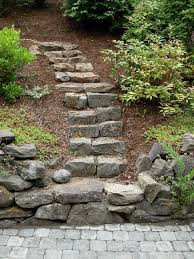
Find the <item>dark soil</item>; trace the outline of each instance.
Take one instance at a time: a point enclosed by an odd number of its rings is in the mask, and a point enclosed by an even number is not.
[[[110,66],[104,62],[101,51],[107,48],[113,48],[113,40],[119,38],[119,35],[113,35],[98,26],[92,26],[89,28],[84,28],[63,17],[59,11],[57,1],[49,0],[49,8],[41,9],[13,9],[6,17],[0,18],[0,28],[13,25],[17,28],[21,30],[21,39],[32,39],[42,41],[60,41],[80,44],[79,48],[87,58],[94,66],[95,72],[99,74],[102,80],[112,82]],[[148,151],[152,143],[146,143],[144,137],[144,133],[146,129],[161,122],[161,117],[158,113],[156,107],[147,106],[142,104],[142,105],[130,107],[124,109],[124,127],[123,138],[127,143],[127,151],[128,169],[125,174],[119,176],[118,180],[123,180],[130,181],[135,179],[135,162],[137,157],[140,153]],[[64,94],[53,90],[51,94],[36,102],[29,98],[25,97],[18,101],[13,106],[17,108],[24,107],[29,113],[29,115],[35,123],[55,133],[59,138],[63,156],[67,159],[68,155],[68,145],[67,112],[64,107],[63,102]],[[32,64],[27,66],[22,73],[23,78],[19,82],[28,87],[47,85],[52,89],[56,83],[54,79],[54,74],[52,68],[44,57],[40,57]],[[29,41],[23,40],[22,44],[28,47],[33,44]],[[5,103],[0,98],[0,105]]]

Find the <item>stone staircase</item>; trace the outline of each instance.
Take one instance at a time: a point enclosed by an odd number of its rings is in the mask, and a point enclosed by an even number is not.
[[[48,58],[54,69],[56,80],[61,83],[56,84],[56,89],[64,92],[64,101],[65,107],[69,109],[68,113],[69,117],[70,145],[70,149],[75,158],[66,162],[65,169],[69,170],[73,177],[85,177],[96,176],[100,178],[108,178],[116,176],[125,170],[126,166],[126,160],[124,159],[125,151],[125,145],[124,141],[118,139],[122,134],[122,130],[123,124],[121,118],[121,109],[116,100],[117,96],[114,92],[116,86],[105,82],[100,82],[100,77],[93,72],[93,65],[89,63],[78,49],[78,45],[74,44],[65,44],[54,42],[43,42],[38,45]]]

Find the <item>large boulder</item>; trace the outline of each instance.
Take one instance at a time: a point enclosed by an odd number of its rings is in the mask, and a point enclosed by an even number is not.
[[[4,130],[0,130],[0,144],[4,143],[7,144],[11,143],[11,142],[15,141],[15,136],[11,131],[10,129],[6,129]]]
[[[0,176],[0,185],[4,186],[6,188],[10,191],[22,191],[26,189],[29,189],[33,184],[32,182],[24,181],[20,176],[16,175],[10,175],[6,176]]]
[[[51,191],[49,190],[50,191],[40,190],[42,191],[36,190],[32,190],[34,191],[15,193],[15,201],[18,206],[24,208],[34,208],[43,205],[49,204],[53,202],[53,195]]]
[[[25,144],[19,145],[11,144],[3,147],[3,151],[6,152],[4,153],[13,157],[22,159],[33,158],[36,156],[37,152],[36,146],[33,144]]]
[[[182,138],[183,144],[182,148],[181,149],[182,152],[189,152],[194,151],[194,134],[190,134],[186,133],[187,134],[184,134]]]
[[[31,217],[33,215],[33,211],[31,210],[26,210],[16,207],[12,207],[10,208],[0,209],[0,220],[3,219],[18,218],[22,218]]]
[[[71,173],[68,171],[64,169],[60,169],[56,171],[55,171],[53,176],[53,180],[58,183],[65,183],[69,182],[69,181],[71,177]]]
[[[64,205],[56,203],[53,204],[48,205],[40,206],[36,212],[35,217],[40,219],[57,220],[66,221],[71,207],[71,205]]]
[[[134,184],[135,185],[129,184],[130,185],[115,184],[111,183],[105,185],[104,189],[107,194],[107,197],[110,204],[115,205],[126,205],[135,203],[143,200],[144,196],[144,192],[143,191],[139,186]]]
[[[0,208],[4,208],[8,207],[12,204],[13,204],[14,199],[13,194],[8,191],[5,187],[1,186],[0,187]]]

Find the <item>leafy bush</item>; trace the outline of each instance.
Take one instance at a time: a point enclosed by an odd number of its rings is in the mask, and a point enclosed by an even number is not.
[[[23,95],[24,95],[24,90],[21,86],[14,82],[13,83],[3,84],[2,83],[2,87],[0,89],[0,94],[3,95],[8,102],[12,102],[16,100],[15,99]]]
[[[155,36],[148,44],[137,39],[133,39],[126,41],[118,41],[116,44],[116,51],[110,50],[104,51],[106,58],[112,65],[112,72],[122,90],[123,90],[122,101],[129,104],[144,100],[155,101],[159,102],[161,111],[164,115],[171,114],[175,114],[181,112],[183,107],[188,104],[193,109],[194,99],[194,94],[188,87],[185,78],[192,75],[192,66],[187,58],[187,54],[183,46],[179,41],[174,39],[164,43],[160,38]]]
[[[102,0],[93,0],[91,4],[91,0],[64,0],[63,3],[63,7],[64,15],[74,19],[74,20],[78,22],[88,23],[94,22],[101,23],[105,23],[113,29],[115,29],[122,28],[125,21],[125,16],[130,14],[130,13],[132,9],[133,2],[135,2],[135,0],[110,0],[106,1]]]

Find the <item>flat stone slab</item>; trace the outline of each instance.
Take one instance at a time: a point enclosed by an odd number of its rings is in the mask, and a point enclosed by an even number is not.
[[[56,201],[62,204],[80,203],[93,202],[97,202],[102,200],[103,196],[103,185],[100,181],[93,179],[83,179],[85,180],[73,181],[64,185],[58,185],[54,187],[54,196]]]
[[[84,88],[85,92],[103,93],[105,93],[110,92],[110,91],[115,89],[115,85],[107,83],[86,83],[85,85],[84,83]]]
[[[63,52],[61,51],[45,51],[44,54],[46,56],[49,58],[63,58]]]
[[[78,56],[69,58],[68,61],[68,63],[73,64],[86,62],[86,60],[87,60],[85,56],[80,55]]]
[[[72,151],[74,155],[78,155],[82,156],[87,155],[91,155],[92,153],[92,142],[91,138],[71,138],[70,141],[70,147],[71,153]]]
[[[144,193],[142,189],[137,185],[131,184],[127,185],[117,184],[109,183],[111,184],[105,184],[104,189],[107,194],[107,198],[110,204],[115,205],[127,205],[131,204],[136,203],[143,200],[144,198]]]
[[[71,137],[80,137],[93,138],[97,138],[99,135],[99,126],[97,125],[75,125],[70,127],[70,133]]]
[[[96,123],[96,114],[95,110],[88,110],[84,111],[70,111],[68,112],[69,116],[69,121],[71,125],[91,125]]]
[[[124,172],[127,166],[127,161],[125,160],[123,160],[117,157],[107,157],[99,156],[97,159],[97,177],[104,178],[109,178],[114,177]]]
[[[67,51],[63,51],[63,57],[65,58],[69,58],[77,56],[82,54],[82,52],[78,50],[69,50]]]
[[[54,64],[63,63],[68,63],[69,62],[69,58],[57,57],[48,57],[50,63]]]
[[[121,107],[119,106],[111,106],[109,107],[98,107],[96,110],[96,114],[98,123],[101,123],[107,121],[117,121],[121,119]]]
[[[0,185],[5,187],[6,188],[10,191],[21,191],[26,189],[30,189],[28,188],[32,187],[33,183],[28,181],[24,181],[20,176],[16,175],[5,176],[1,175],[0,178]]]
[[[39,47],[44,50],[47,51],[52,51],[67,50],[67,51],[69,50],[73,50],[78,48],[78,45],[76,44],[67,43],[57,42],[38,42]]]
[[[64,72],[69,72],[67,71],[72,72],[74,71],[74,66],[71,65],[67,63],[56,63],[58,64],[54,64],[53,67],[55,71]]]
[[[70,81],[75,82],[82,83],[99,82],[100,79],[99,76],[91,72],[66,72],[67,75],[70,79]]]
[[[34,158],[36,156],[37,152],[36,146],[33,144],[24,144],[20,145],[10,144],[3,147],[3,152],[6,154],[16,158],[26,159],[29,158]]]
[[[58,81],[65,82],[69,82],[70,80],[70,78],[67,73],[63,72],[55,72],[55,76]]]
[[[92,72],[93,70],[94,69],[92,64],[90,63],[78,63],[76,64],[75,65],[75,71],[78,72]]]
[[[66,93],[65,96],[64,101],[65,105],[67,108],[76,109],[86,109],[87,105],[87,96],[85,94],[79,93],[81,94],[75,93]]]
[[[92,144],[93,152],[93,154],[98,155],[115,155],[113,154],[122,155],[125,151],[125,142],[123,141],[118,140],[110,138],[98,138],[94,140]]]
[[[2,143],[9,144],[10,144],[10,143],[15,141],[15,136],[11,131],[10,129],[3,129],[5,130],[0,130],[0,144]]]
[[[122,213],[130,215],[134,211],[136,207],[134,205],[118,206],[112,205],[108,205],[108,210],[112,212]]]
[[[121,135],[122,135],[123,123],[122,121],[104,121],[106,122],[102,122],[99,126],[100,132],[100,136],[103,137],[117,137]]]
[[[33,211],[31,210],[22,209],[15,206],[15,207],[8,208],[4,209],[0,209],[0,220],[3,219],[9,219],[14,218],[12,219],[18,218],[22,218],[31,217],[33,215]]]
[[[0,209],[2,208],[6,208],[13,204],[14,198],[13,199],[13,194],[6,189],[5,187],[1,186],[0,187]]]
[[[106,107],[111,106],[115,104],[117,95],[116,94],[108,93],[89,93],[88,91],[87,95],[88,99],[88,103],[89,107],[93,108],[102,107]]]
[[[92,156],[85,156],[87,157],[82,157],[70,160],[65,164],[65,169],[69,170],[74,178],[75,177],[77,176],[80,177],[94,176],[96,173],[96,169],[95,158]]]
[[[56,87],[56,89],[62,92],[73,93],[79,93],[83,92],[83,84],[75,83],[69,83],[68,82],[64,83],[58,84],[54,87]]]

